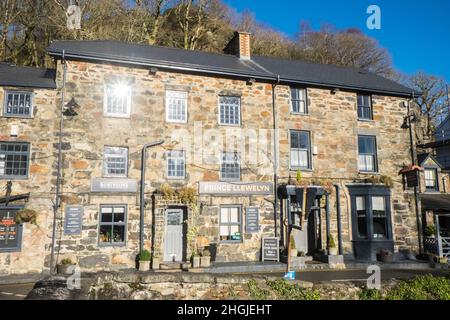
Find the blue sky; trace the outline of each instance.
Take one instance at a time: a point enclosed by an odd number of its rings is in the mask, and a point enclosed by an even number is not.
[[[283,32],[288,35],[294,37],[301,21],[309,21],[314,29],[318,29],[322,23],[329,23],[341,28],[357,27],[370,36],[375,38],[390,52],[394,66],[399,71],[410,74],[420,70],[424,72],[444,77],[450,83],[450,0],[304,0],[279,0],[275,1],[257,0],[223,0],[227,4],[240,12],[247,9],[255,13],[257,20]],[[378,5],[381,10],[381,30],[369,30],[366,26],[366,21],[369,16],[366,12],[368,6],[373,4]]]

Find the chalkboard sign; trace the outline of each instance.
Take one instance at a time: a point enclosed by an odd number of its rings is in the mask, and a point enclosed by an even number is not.
[[[65,215],[64,234],[67,235],[77,235],[81,234],[82,230],[82,219],[84,210],[83,207],[79,206],[67,206],[65,210]]]
[[[19,209],[8,209],[0,208],[0,252],[9,252],[20,251],[21,247],[21,226],[16,223],[16,214]]]
[[[256,207],[247,207],[246,212],[246,232],[249,233],[257,233],[259,230],[259,209]]]
[[[279,238],[273,237],[266,237],[262,238],[262,261],[279,261]]]

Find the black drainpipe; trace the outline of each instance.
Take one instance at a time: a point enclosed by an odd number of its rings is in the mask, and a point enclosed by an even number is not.
[[[334,186],[336,190],[336,203],[337,217],[337,221],[338,241],[338,251],[339,255],[342,255],[343,250],[342,249],[342,227],[341,216],[340,197],[340,186],[337,184],[334,185]]]
[[[278,140],[277,129],[277,118],[276,97],[277,99],[276,90],[277,86],[280,82],[280,77],[278,74],[276,82],[272,86],[272,96],[273,102],[272,100],[273,114],[273,125],[274,133],[273,131],[274,139],[274,164],[273,162],[274,168],[274,231],[274,237],[278,237],[277,215],[278,207],[278,198],[277,194],[278,182],[278,150],[277,146]]]
[[[51,274],[54,274],[54,267],[53,269],[54,261],[55,250],[56,234],[56,228],[57,212],[61,205],[60,189],[61,181],[62,159],[62,139],[64,124],[64,118],[63,111],[64,113],[65,95],[65,88],[67,72],[67,63],[65,59],[65,50],[63,50],[62,55],[61,63],[63,64],[63,80],[61,92],[60,120],[59,133],[58,153],[57,174],[56,186],[55,199],[53,205],[53,215],[52,238],[51,252],[49,266]]]

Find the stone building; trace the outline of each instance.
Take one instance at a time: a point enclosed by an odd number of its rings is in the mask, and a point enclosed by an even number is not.
[[[294,213],[291,200],[278,194],[283,187],[319,186],[328,196],[317,202],[321,208],[326,201],[327,212],[314,208],[313,222],[299,226],[294,239],[299,250],[313,256],[316,250],[327,248],[327,236],[332,235],[339,240],[340,252],[348,258],[371,260],[380,249],[392,250],[399,259],[403,251],[418,250],[417,227],[412,193],[405,191],[399,171],[411,162],[409,132],[402,127],[411,90],[399,84],[362,70],[263,57],[251,56],[250,35],[237,33],[223,55],[108,41],[54,41],[47,52],[56,60],[56,91],[35,91],[36,96],[44,95],[49,99],[36,104],[35,117],[28,124],[37,130],[22,139],[54,156],[41,163],[38,155],[31,157],[30,173],[23,190],[14,189],[12,193],[31,192],[27,207],[37,210],[44,226],[42,239],[48,245],[38,253],[46,259],[40,268],[48,268],[53,240],[56,259],[70,258],[86,270],[127,268],[134,267],[141,246],[148,249],[163,262],[188,261],[194,252],[209,248],[215,262],[260,261],[262,237],[279,237],[281,247],[287,247],[286,224]],[[61,205],[53,221],[51,197],[55,193],[60,113],[61,106],[65,106],[62,136]],[[1,118],[2,140],[9,141],[9,120],[24,123],[30,120]],[[140,184],[142,167],[146,168],[144,195],[141,207]],[[164,141],[146,149],[147,158],[142,164],[143,145],[160,140]],[[23,264],[28,264],[23,251],[16,258]],[[33,200],[37,194],[46,195],[47,202]],[[0,253],[0,259],[9,259],[10,254]],[[55,220],[56,237],[51,236]]]

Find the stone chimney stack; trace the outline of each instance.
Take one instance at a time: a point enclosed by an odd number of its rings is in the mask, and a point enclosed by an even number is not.
[[[234,36],[228,44],[224,50],[224,53],[229,54],[235,55],[243,60],[251,60],[251,34],[247,32],[235,32]]]

